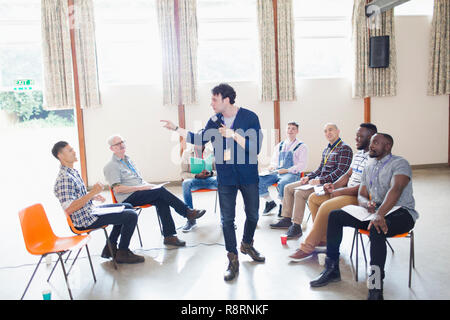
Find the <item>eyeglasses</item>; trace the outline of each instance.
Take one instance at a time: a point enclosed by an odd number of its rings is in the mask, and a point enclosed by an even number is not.
[[[121,141],[115,144],[111,145],[113,147],[118,146],[122,144],[125,144],[125,141]]]

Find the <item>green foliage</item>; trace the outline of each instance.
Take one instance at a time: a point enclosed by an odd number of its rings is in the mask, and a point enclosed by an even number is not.
[[[74,125],[74,121],[73,110],[62,110],[48,111],[43,109],[43,95],[42,91],[18,92],[9,91],[5,92],[0,92],[0,110],[5,110],[11,113],[15,113],[19,119],[19,127],[62,127]]]

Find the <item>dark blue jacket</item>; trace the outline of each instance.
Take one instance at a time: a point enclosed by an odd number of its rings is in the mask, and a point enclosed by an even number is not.
[[[216,164],[218,185],[237,185],[254,184],[259,182],[258,167],[258,155],[261,148],[263,137],[258,116],[253,112],[244,108],[239,108],[234,121],[232,128],[236,133],[244,137],[246,141],[245,150],[231,138],[227,139],[223,138],[218,129],[218,125],[210,119],[204,128],[197,133],[189,132],[187,136],[187,142],[192,144],[201,145],[211,141],[214,148],[214,153]],[[228,147],[231,151],[231,161],[224,161],[224,155],[227,144],[226,140],[228,140]],[[223,114],[215,114],[223,125]]]

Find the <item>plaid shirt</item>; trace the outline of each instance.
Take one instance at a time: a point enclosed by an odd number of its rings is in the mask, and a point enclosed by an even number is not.
[[[322,159],[319,168],[307,175],[310,180],[316,178],[320,179],[320,184],[332,183],[338,180],[343,174],[347,172],[352,162],[353,152],[350,146],[345,143],[340,138],[332,145],[328,144],[327,148],[325,148],[322,154]]]
[[[83,181],[77,170],[61,165],[54,187],[54,193],[60,202],[63,209],[66,210],[74,200],[76,200],[87,194],[87,190]],[[70,216],[75,227],[81,228],[85,228],[93,224],[97,220],[97,216],[92,215],[93,204],[90,199],[82,208],[74,212]]]

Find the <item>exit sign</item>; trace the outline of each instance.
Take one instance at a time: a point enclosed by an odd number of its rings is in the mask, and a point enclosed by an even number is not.
[[[21,91],[32,90],[34,85],[35,81],[31,79],[20,79],[15,81],[15,85],[14,90],[17,91]]]

